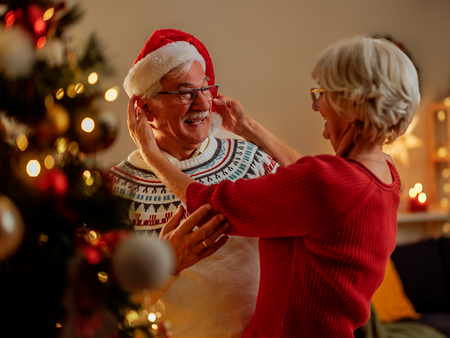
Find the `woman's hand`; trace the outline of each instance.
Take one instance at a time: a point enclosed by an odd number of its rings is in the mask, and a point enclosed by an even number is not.
[[[247,136],[251,127],[251,119],[238,99],[233,99],[227,96],[223,95],[219,93],[217,97],[213,100],[213,104],[216,112],[222,116],[222,127],[226,130],[242,137],[246,139],[246,135]]]
[[[141,107],[135,106],[137,98],[134,94],[130,99],[128,103],[127,114],[127,123],[130,135],[137,147],[141,154],[160,154],[160,152],[154,136],[153,131],[149,123],[147,115]],[[150,118],[152,116],[149,114]]]
[[[198,209],[193,213],[180,225],[184,212],[184,208],[180,205],[177,211],[162,229],[160,237],[169,242],[173,248],[175,253],[175,275],[205,258],[211,255],[225,244],[229,238],[224,234],[230,226],[228,222],[225,222],[225,217],[221,214],[216,215],[200,227],[195,231],[191,231],[205,215],[206,216],[212,209],[211,205],[207,204]]]

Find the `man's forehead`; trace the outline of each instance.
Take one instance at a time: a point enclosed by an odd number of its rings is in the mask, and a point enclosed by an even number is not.
[[[192,88],[197,86],[198,84],[197,82],[189,81],[185,81],[185,79],[180,79],[177,83],[176,87],[177,89],[182,88]],[[204,83],[208,83],[209,79],[209,77],[205,76],[202,81],[202,86]]]

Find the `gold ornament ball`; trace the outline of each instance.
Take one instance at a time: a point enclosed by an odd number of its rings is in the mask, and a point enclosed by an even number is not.
[[[7,197],[3,195],[0,195],[0,260],[3,260],[11,256],[20,246],[22,242],[25,230],[21,214],[15,204]]]

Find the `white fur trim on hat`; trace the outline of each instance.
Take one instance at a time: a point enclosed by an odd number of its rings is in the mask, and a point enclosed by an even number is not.
[[[155,83],[177,66],[189,61],[199,61],[201,64],[204,72],[206,68],[204,59],[194,46],[185,41],[178,41],[165,45],[154,51],[148,54],[134,65],[130,70],[124,81],[124,89],[130,98],[134,93],[137,96],[141,96]]]

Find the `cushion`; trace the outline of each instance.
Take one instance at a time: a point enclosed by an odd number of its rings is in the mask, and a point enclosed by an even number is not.
[[[410,300],[406,297],[401,280],[391,260],[389,260],[387,265],[385,278],[380,286],[372,297],[372,304],[379,318],[383,322],[392,322],[407,318],[416,319],[420,317],[420,314],[416,312]]]
[[[397,246],[391,256],[393,262],[402,282],[405,293],[417,311],[421,313],[430,312],[446,312],[450,311],[450,306],[449,295],[446,286],[443,268],[439,253],[437,241],[433,238],[410,244]]]

